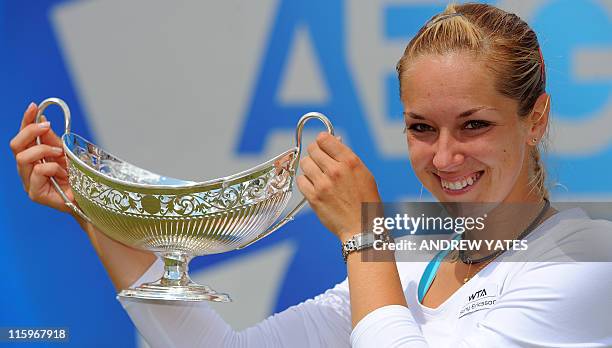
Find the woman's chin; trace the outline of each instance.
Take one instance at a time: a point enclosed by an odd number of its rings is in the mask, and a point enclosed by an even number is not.
[[[443,193],[439,194],[441,195],[435,197],[441,202],[453,202],[468,203],[472,203],[479,202],[482,201],[477,198],[477,197],[470,195],[450,195]]]

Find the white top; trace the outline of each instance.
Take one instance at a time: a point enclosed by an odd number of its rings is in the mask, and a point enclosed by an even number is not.
[[[507,252],[488,265],[437,308],[433,309],[421,305],[417,298],[418,284],[427,262],[406,262],[397,264],[408,307],[393,305],[380,308],[370,313],[351,331],[351,325],[348,280],[346,280],[320,295],[272,316],[257,325],[237,333],[205,303],[161,303],[141,302],[119,299],[141,334],[152,347],[339,347],[351,345],[357,347],[538,347],[612,347],[612,264],[605,262],[577,262],[573,260],[585,260],[584,254],[593,252],[592,245],[586,248],[584,241],[596,241],[595,247],[604,252],[612,253],[612,221],[592,220],[580,209],[572,209],[558,213],[544,222],[527,237],[529,249],[519,252],[524,256],[529,254],[529,262],[510,262],[517,253]],[[155,280],[163,270],[159,259],[136,283]]]

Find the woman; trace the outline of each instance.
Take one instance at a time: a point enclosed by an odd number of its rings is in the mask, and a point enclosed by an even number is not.
[[[565,262],[500,262],[513,255],[504,253],[452,260],[438,256],[431,263],[362,262],[363,249],[347,253],[348,279],[319,296],[279,313],[242,332],[235,332],[206,304],[181,304],[171,305],[121,301],[146,341],[156,347],[235,346],[333,346],[488,347],[593,347],[612,346],[612,325],[605,320],[612,309],[612,272],[606,263]],[[548,126],[549,98],[545,91],[544,63],[535,33],[518,17],[486,4],[449,5],[446,10],[425,24],[409,44],[398,65],[401,99],[405,110],[406,134],[412,168],[424,186],[441,202],[520,202],[538,207],[528,214],[514,217],[527,225],[512,231],[512,238],[535,238],[542,235],[560,233],[569,238],[580,233],[611,231],[611,223],[591,220],[580,210],[557,212],[549,207],[538,147]],[[359,158],[336,138],[322,133],[308,148],[308,156],[300,161],[304,173],[296,182],[322,223],[344,243],[361,229],[361,202],[380,202],[375,180]],[[70,191],[60,143],[47,124],[32,125],[37,106],[31,105],[25,114],[21,130],[11,143],[26,190],[34,201],[68,212],[46,177],[55,176]],[[94,227],[80,220],[117,289],[154,279],[162,265],[151,253],[135,250],[110,240]],[[491,299],[478,310],[470,309],[468,301],[486,292]],[[35,136],[42,136],[45,145],[34,145]],[[43,157],[57,161],[44,164],[37,162]]]

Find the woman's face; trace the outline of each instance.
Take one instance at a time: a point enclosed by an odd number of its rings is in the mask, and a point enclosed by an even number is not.
[[[483,64],[468,53],[451,53],[444,55],[427,55],[417,58],[402,75],[402,94],[408,146],[411,164],[417,176],[423,184],[440,202],[492,202],[527,201],[529,194],[529,147],[530,133],[526,124],[518,115],[518,102],[495,91],[492,73]]]

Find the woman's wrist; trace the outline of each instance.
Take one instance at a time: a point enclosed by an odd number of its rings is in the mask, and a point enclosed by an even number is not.
[[[361,233],[361,226],[354,226],[345,229],[336,233],[337,236],[342,244],[346,243],[348,240]]]

